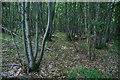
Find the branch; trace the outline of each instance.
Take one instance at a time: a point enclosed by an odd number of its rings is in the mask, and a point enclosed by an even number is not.
[[[12,41],[12,39],[8,39],[0,38],[2,40],[7,41],[9,41],[7,42]]]
[[[13,32],[12,31],[7,29],[3,27],[2,26],[4,25],[0,26],[1,28],[5,30],[11,34],[15,36],[19,36]],[[21,38],[21,37],[20,36],[20,38]]]
[[[22,61],[21,61],[18,49],[17,45],[15,41],[14,36],[13,37],[13,41],[15,45],[16,49],[16,53],[18,57],[18,61],[20,62],[21,66],[23,66]]]
[[[0,50],[0,53],[8,52],[12,52],[12,49],[11,51],[9,50]]]
[[[6,73],[0,72],[0,77],[2,77],[2,80],[29,80],[31,77],[28,75],[22,74],[20,75],[16,75],[12,73],[4,72]]]
[[[37,6],[38,8],[38,3],[36,3],[36,34],[35,47],[34,58],[36,59],[38,52],[38,29],[39,31],[38,26],[38,11]]]
[[[20,66],[20,64],[6,64],[4,65],[0,65],[0,67],[4,67],[13,66]]]
[[[46,40],[47,35],[50,28],[49,23],[50,25],[50,5],[51,7],[50,2],[48,2],[48,20],[46,29],[42,42],[41,49],[38,62],[37,63],[38,67],[39,66],[42,59],[43,54],[44,52],[44,48]]]

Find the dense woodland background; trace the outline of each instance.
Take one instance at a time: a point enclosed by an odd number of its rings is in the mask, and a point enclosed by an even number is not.
[[[120,51],[119,47],[120,41],[120,27],[119,23],[120,15],[120,2],[63,2],[2,2],[2,27],[1,25],[2,33],[0,37],[2,41],[2,50],[1,50],[3,58],[3,63],[1,75],[9,77],[9,76],[16,77],[14,76],[26,78],[27,76],[34,78],[38,77],[47,78],[91,78],[118,78],[120,73],[119,72],[120,64],[119,66],[120,59],[119,55]]]

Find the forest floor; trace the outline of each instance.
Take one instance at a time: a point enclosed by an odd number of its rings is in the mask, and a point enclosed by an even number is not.
[[[117,64],[118,66],[118,58],[117,51],[113,43],[109,43],[108,45],[108,49],[95,49],[94,52],[96,56],[95,55],[95,60],[91,61],[87,56],[86,39],[85,40],[81,40],[77,41],[74,42],[77,47],[79,51],[77,53],[72,42],[66,41],[66,37],[64,33],[56,32],[53,37],[51,42],[47,42],[45,46],[45,50],[44,54],[40,67],[40,71],[38,72],[29,73],[28,75],[32,76],[30,77],[35,77],[52,78],[67,78],[72,76],[78,78],[84,78],[83,73],[82,74],[78,72],[74,72],[75,69],[84,68],[89,70],[92,69],[93,71],[93,73],[97,71],[98,72],[101,74],[105,74],[112,75],[114,79],[115,78],[119,76],[117,76],[118,69]],[[17,59],[15,50],[12,42],[2,42],[3,50],[7,50],[3,52],[3,60],[2,58],[3,65],[6,64],[18,64],[18,60]],[[6,67],[2,67],[3,73],[11,73],[15,75],[19,75],[24,73],[23,72],[19,66],[8,66]],[[24,57],[23,50],[22,48],[20,48],[19,48],[21,55],[22,59]],[[71,75],[70,75],[72,72],[75,74]],[[21,45],[19,46],[21,47]]]

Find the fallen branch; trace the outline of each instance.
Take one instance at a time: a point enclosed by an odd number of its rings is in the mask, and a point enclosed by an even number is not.
[[[0,50],[0,53],[8,52],[12,52],[13,51],[7,50]]]
[[[1,40],[8,41],[9,42],[14,40],[12,39],[8,39],[0,38]],[[22,42],[20,42],[20,41],[16,41],[17,44]]]
[[[46,48],[46,50],[53,51],[55,49]]]
[[[0,38],[1,40],[8,41],[12,41],[12,39],[8,39]]]
[[[13,74],[6,72],[8,73],[4,72],[6,73],[0,73],[0,75],[2,78],[2,80],[26,80],[27,78],[27,80],[31,77],[30,76],[26,75],[21,74],[23,75],[17,75]]]
[[[8,32],[14,36],[18,36],[18,35],[11,31],[3,27],[2,26],[4,25],[0,26],[0,27]],[[21,38],[21,37],[20,36],[20,38]]]
[[[0,67],[4,67],[13,66],[22,66],[19,64],[3,64],[5,65],[0,65]]]
[[[21,65],[22,66],[23,66],[22,59],[21,61],[19,50],[18,52],[18,47],[15,40],[14,36],[13,35],[13,41],[15,46],[16,52],[18,59],[18,60]]]

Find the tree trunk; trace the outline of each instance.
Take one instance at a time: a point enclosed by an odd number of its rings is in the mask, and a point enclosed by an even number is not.
[[[98,45],[97,44],[97,31],[96,27],[98,26],[94,26],[94,46]],[[96,7],[96,12],[95,21],[98,22],[99,10],[99,3],[95,3],[97,4]]]
[[[34,56],[33,58],[32,48],[30,34],[30,26],[28,25],[29,15],[29,11],[30,3],[28,2],[25,3],[25,9],[26,7],[25,11],[26,9],[25,16],[25,20],[26,34],[27,44],[28,48],[27,49],[29,57],[29,70],[31,71],[35,69],[34,65],[35,66]]]
[[[36,9],[36,36],[35,49],[34,55],[35,59],[36,59],[38,51],[38,29],[39,31],[38,26],[38,11],[37,7],[39,6],[37,2],[36,3],[35,5]]]
[[[51,20],[50,17],[51,19],[50,14],[51,9],[50,11],[51,7],[51,3],[49,1],[48,3],[48,20],[47,24],[46,31],[43,38],[41,48],[40,55],[38,56],[39,58],[37,63],[37,67],[39,67],[40,63],[41,63],[44,51],[44,47],[46,42],[47,35],[50,28],[50,21]]]
[[[50,13],[51,11],[50,16],[51,17],[50,20],[51,18],[50,23],[50,27],[49,31],[47,35],[47,39],[48,41],[52,41],[51,36],[52,38],[52,34],[53,22],[55,11],[55,6],[56,2],[49,4],[52,6],[50,6],[51,10]],[[53,4],[53,6],[51,5]]]
[[[112,15],[112,11],[111,6],[112,8],[112,3],[109,3],[110,8],[109,6],[108,11],[109,13],[108,14],[107,21],[106,28],[104,36],[103,44],[104,44],[109,41],[109,34],[110,28],[111,24],[110,26],[111,22],[112,17],[111,19]]]
[[[89,57],[90,60],[92,60],[92,56],[91,49],[92,45],[91,47],[91,28],[90,21],[90,17],[89,13],[90,15],[89,10],[89,3],[85,3],[85,9],[84,7],[85,11],[85,26],[87,39],[87,53]]]
[[[26,40],[25,29],[25,3],[23,1],[22,6],[22,17],[21,15],[22,19],[21,21],[22,23],[22,35],[23,45],[25,58],[27,68],[29,65],[29,60],[27,50]]]

